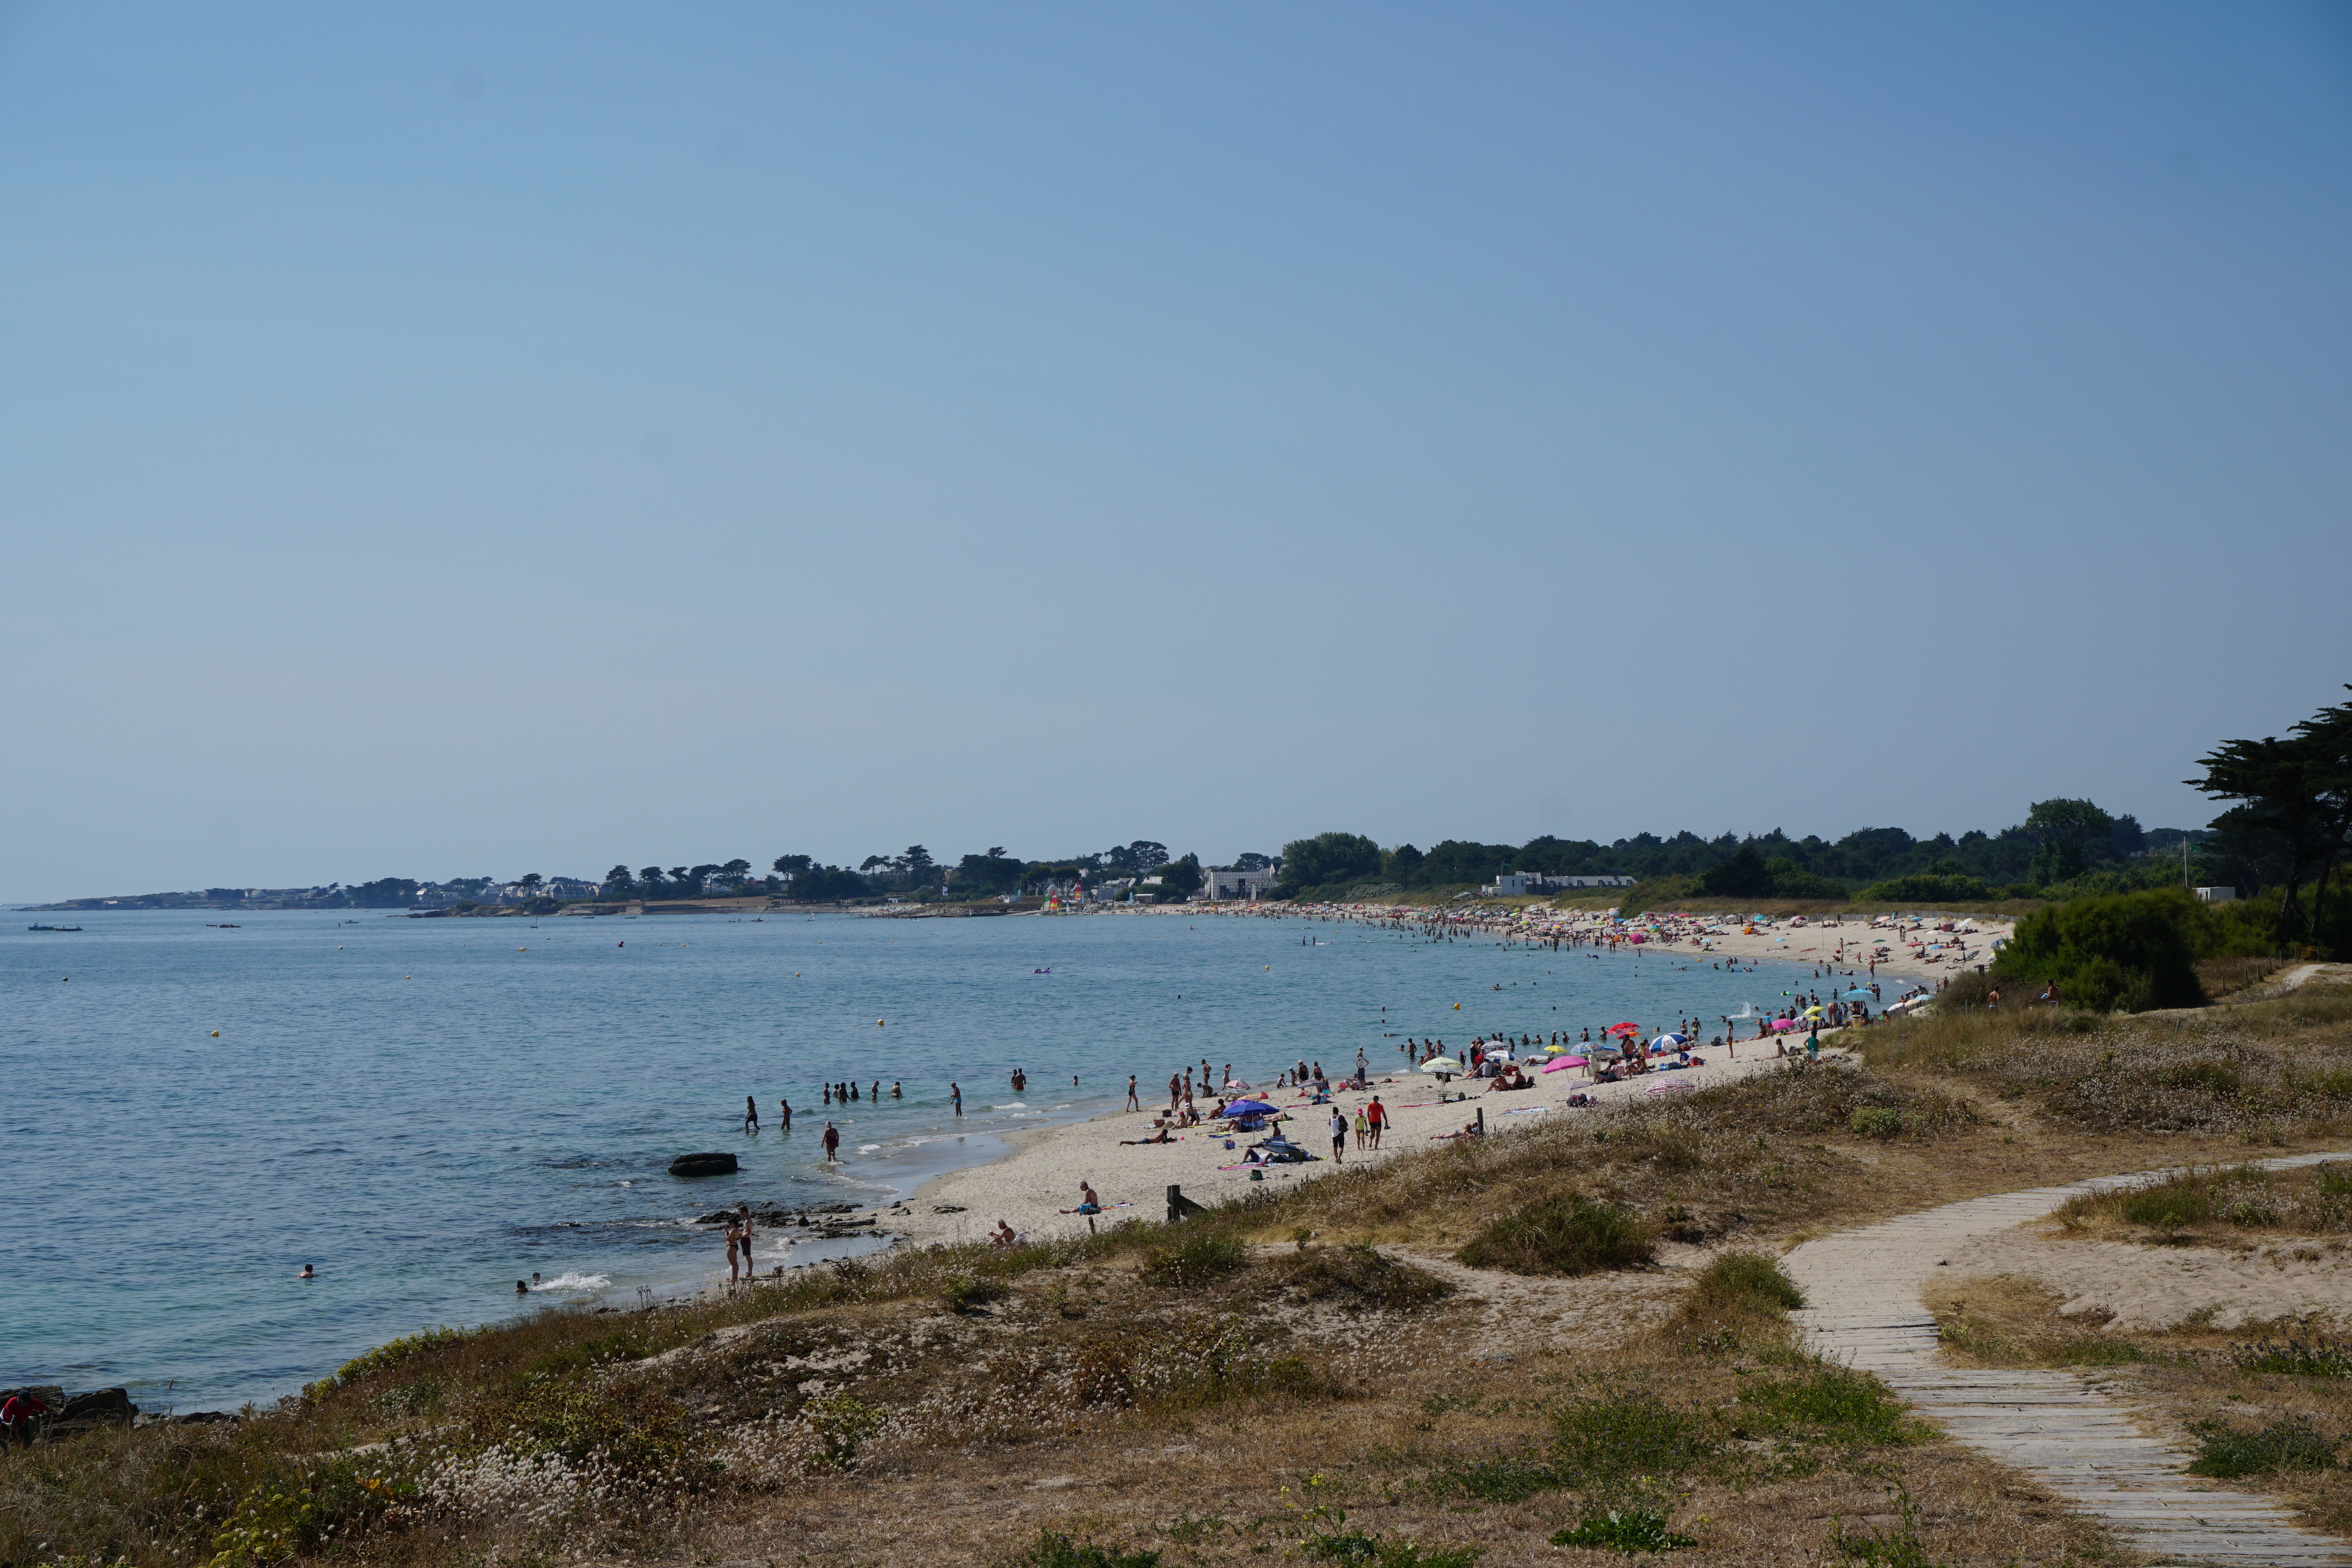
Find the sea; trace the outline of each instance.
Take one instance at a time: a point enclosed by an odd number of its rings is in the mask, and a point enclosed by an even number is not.
[[[1361,1050],[1376,1071],[1399,1067],[1405,1040],[1573,1030],[1765,1009],[1811,978],[1800,963],[1723,971],[1686,954],[1554,952],[1471,937],[1442,942],[1353,923],[1186,911],[934,919],[807,915],[421,919],[372,913],[187,911],[12,915],[0,934],[0,1118],[8,1151],[0,1244],[0,1385],[126,1386],[143,1409],[189,1411],[270,1403],[383,1342],[428,1327],[485,1323],[556,1303],[624,1305],[674,1299],[725,1278],[722,1237],[697,1218],[724,1205],[869,1203],[908,1195],[931,1176],[1000,1156],[1013,1131],[1116,1110],[1135,1073],[1146,1105],[1165,1101],[1169,1074],[1205,1061],[1262,1084],[1301,1058],[1340,1073]],[[739,1156],[737,1175],[689,1179],[667,1174],[676,1155],[721,1149]],[[844,1240],[790,1249],[801,1264],[877,1244]],[[827,1115],[843,1130],[842,1161],[826,1167],[817,1140]],[[860,1100],[827,1108],[821,1086],[855,1080]],[[762,1130],[743,1130],[745,1096],[758,1100]]]

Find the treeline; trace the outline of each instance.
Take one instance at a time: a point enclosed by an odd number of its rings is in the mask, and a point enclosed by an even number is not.
[[[1832,841],[1813,835],[1793,840],[1782,831],[1706,839],[1685,830],[1667,839],[1647,832],[1610,843],[1541,836],[1519,846],[1445,840],[1425,852],[1408,842],[1387,850],[1362,835],[1331,831],[1285,845],[1280,885],[1288,896],[1326,896],[1330,889],[1376,883],[1407,891],[1487,883],[1506,872],[1563,875],[1629,875],[1646,883],[1685,881],[1694,894],[1748,898],[1842,898],[1876,888],[1888,899],[2043,896],[2045,890],[2104,877],[2099,892],[2177,881],[2180,830],[2145,831],[2131,815],[2112,816],[2088,800],[2061,800],[2033,803],[2025,822],[1990,833],[1979,831],[1920,839],[1899,828],[1866,828]]]
[[[756,873],[747,859],[676,867],[614,865],[598,887],[598,900],[685,900],[732,894],[764,894],[798,903],[837,903],[895,895],[921,901],[988,899],[1113,881],[1129,881],[1139,899],[1167,901],[1188,897],[1203,886],[1204,872],[1197,852],[1174,857],[1161,842],[1140,839],[1106,850],[1045,860],[1013,858],[1000,845],[963,855],[951,864],[940,861],[919,843],[894,855],[870,855],[856,866],[824,863],[804,853],[775,856],[765,873]],[[1266,857],[1251,853],[1242,861],[1264,866]]]
[[[2131,814],[2111,814],[2089,800],[2063,798],[2030,803],[2025,821],[2007,829],[1918,839],[1898,828],[1866,828],[1835,841],[1772,833],[1706,839],[1686,831],[1667,839],[1646,833],[1608,844],[1541,836],[1519,846],[1445,840],[1425,852],[1408,842],[1386,849],[1364,835],[1332,831],[1285,845],[1277,896],[1334,900],[1486,883],[1501,873],[1634,876],[1650,904],[1684,897],[1879,901],[1913,904],[2098,900],[2194,885],[2234,888],[2242,904],[2202,923],[2179,947],[2208,956],[2242,949],[2252,930],[2279,956],[2352,956],[2352,904],[2341,873],[2352,839],[2352,703],[2326,707],[2280,737],[2227,740],[2200,760],[2201,775],[2185,782],[2228,807],[2203,830],[2144,829]],[[2168,904],[2135,915],[2165,926],[2184,918]],[[2126,988],[2108,977],[2098,988],[2119,995]]]

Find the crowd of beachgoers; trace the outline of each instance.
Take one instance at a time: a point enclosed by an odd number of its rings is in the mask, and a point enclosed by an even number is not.
[[[1235,904],[1216,907],[1219,915],[1356,924],[1429,941],[1491,941],[1620,955],[1690,968],[1748,970],[1762,961],[1809,967],[1811,982],[1774,1012],[1521,1033],[1485,1033],[1456,1048],[1435,1037],[1401,1041],[1395,1062],[1296,1061],[1252,1082],[1226,1064],[1193,1061],[1149,1086],[1135,1082],[1125,1108],[1103,1118],[1020,1135],[1008,1159],[952,1173],[925,1186],[915,1200],[875,1211],[877,1224],[914,1241],[1052,1236],[1129,1215],[1156,1218],[1169,1185],[1213,1199],[1234,1182],[1280,1179],[1489,1132],[1516,1116],[1575,1114],[1631,1095],[1667,1093],[1772,1070],[1794,1059],[1843,1056],[1843,1039],[1927,999],[1959,969],[1987,962],[2008,929],[2002,922],[1914,916],[1731,917],[1717,914],[1527,908]]]
[[[2007,922],[1920,915],[1769,916],[1649,910],[1637,915],[1530,905],[1412,906],[1370,904],[1234,904],[1212,906],[1218,915],[1357,924],[1435,941],[1477,938],[1561,950],[1644,951],[1706,959],[1718,967],[1727,961],[1780,960],[1855,969],[1875,978],[1881,970],[1939,979],[1989,960],[2008,936]]]

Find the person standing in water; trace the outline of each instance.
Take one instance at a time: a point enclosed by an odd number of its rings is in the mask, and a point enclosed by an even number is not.
[[[840,1139],[838,1131],[831,1121],[827,1121],[822,1138],[825,1162],[835,1162]]]
[[[951,1081],[950,1087],[953,1113],[959,1116],[962,1115],[962,1098],[959,1083]]]
[[[745,1278],[749,1279],[753,1275],[752,1250],[753,1219],[749,1211],[747,1203],[739,1201],[737,1215],[740,1232],[739,1242]]]
[[[743,1123],[743,1132],[756,1134],[760,1129],[760,1125],[755,1098],[747,1094]]]
[[[792,1108],[788,1099],[780,1097],[780,1129],[788,1132],[790,1131],[792,1119]]]
[[[1025,1092],[1025,1073],[1017,1066],[1012,1072],[1010,1080],[1012,1089],[1016,1094]]]

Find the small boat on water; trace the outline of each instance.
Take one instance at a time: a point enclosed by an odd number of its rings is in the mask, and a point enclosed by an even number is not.
[[[79,932],[83,929],[79,926],[62,926],[35,924],[27,927],[28,931],[42,932]]]

